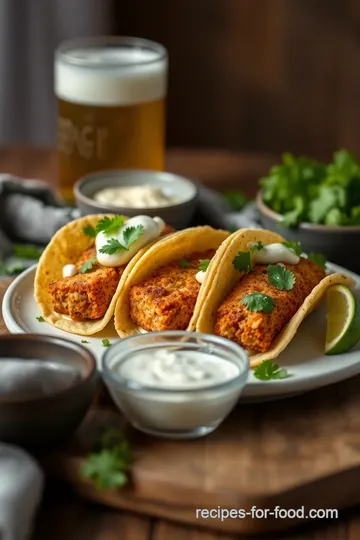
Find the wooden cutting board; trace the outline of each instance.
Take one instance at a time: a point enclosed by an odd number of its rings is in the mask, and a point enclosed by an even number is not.
[[[360,376],[348,381],[293,398],[259,404],[239,404],[227,420],[211,435],[194,441],[174,442],[149,437],[129,427],[113,406],[107,394],[103,393],[71,441],[52,455],[44,456],[43,465],[48,473],[68,482],[80,496],[112,507],[133,510],[141,513],[222,531],[238,533],[261,533],[294,527],[299,521],[286,519],[253,519],[249,516],[243,519],[196,519],[196,509],[242,509],[249,511],[254,507],[272,510],[276,507],[298,509],[305,505],[305,513],[312,508],[339,509],[360,503]],[[115,491],[99,491],[88,481],[81,477],[80,470],[84,457],[92,448],[101,427],[107,423],[124,426],[134,454],[131,487]],[[0,333],[7,331],[0,320]],[[0,290],[5,290],[5,285],[0,283]]]

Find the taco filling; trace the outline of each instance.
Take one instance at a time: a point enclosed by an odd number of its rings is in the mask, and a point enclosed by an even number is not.
[[[277,264],[272,266],[279,266],[283,269],[276,273],[276,269],[269,275],[269,265],[261,264],[255,265],[251,271],[239,280],[231,292],[220,305],[217,311],[214,333],[234,341],[249,351],[258,352],[267,352],[271,347],[273,342],[301,306],[306,298],[325,276],[324,270],[314,262],[301,257],[297,264]],[[276,285],[276,277],[271,281],[271,275],[288,276],[288,284],[283,289],[281,283]],[[256,297],[255,293],[260,293]]]
[[[192,317],[202,282],[201,273],[201,264],[208,264],[215,254],[216,249],[210,249],[205,252],[194,253],[186,259],[181,259],[160,267],[147,279],[131,287],[129,291],[129,308],[131,320],[139,327],[147,331],[182,330],[187,328]]]
[[[82,252],[76,261],[67,261],[62,270],[63,277],[49,283],[49,292],[54,311],[70,318],[74,321],[97,320],[102,318],[107,311],[116,291],[121,277],[131,259],[148,243],[156,238],[174,231],[173,227],[168,226],[159,218],[151,218],[147,216],[137,216],[126,221],[119,215],[111,219],[106,217],[99,221],[97,228],[91,228],[84,229],[84,233],[93,238],[93,245]]]

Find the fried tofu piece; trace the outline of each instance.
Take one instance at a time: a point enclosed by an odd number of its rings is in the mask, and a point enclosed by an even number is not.
[[[283,329],[293,316],[313,289],[325,276],[324,271],[316,264],[302,257],[300,262],[294,265],[286,264],[286,268],[294,273],[296,280],[293,288],[288,291],[278,289],[268,282],[267,265],[256,265],[253,271],[241,278],[227,298],[222,302],[217,311],[216,325],[214,330],[216,334],[234,341],[249,351],[260,352],[265,352],[270,349],[273,341]],[[256,291],[268,295],[275,301],[275,306],[271,312],[267,314],[261,311],[255,312],[249,311],[245,305],[241,303],[241,299],[246,295]]]
[[[215,250],[210,250],[204,253],[193,254],[191,258],[187,260],[189,267],[183,267],[176,261],[160,268],[149,278],[131,287],[129,293],[130,317],[136,325],[148,331],[175,330],[186,330],[192,316],[200,288],[200,284],[195,277],[199,269],[199,259],[210,259],[215,255]]]
[[[124,270],[125,266],[116,268],[107,268],[96,263],[88,273],[79,273],[71,277],[63,278],[49,284],[49,289],[55,311],[68,316],[75,321],[82,321],[86,319],[96,320],[103,317],[110,303],[115,292],[121,275]],[[84,263],[96,256],[96,252],[95,248],[90,248],[82,254],[76,264],[78,271]]]

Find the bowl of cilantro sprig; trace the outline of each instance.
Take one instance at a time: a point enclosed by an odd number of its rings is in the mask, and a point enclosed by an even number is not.
[[[360,271],[360,256],[357,252],[357,246],[360,242],[360,161],[348,150],[343,149],[334,153],[332,161],[328,164],[306,157],[296,157],[289,153],[283,155],[281,163],[272,167],[267,176],[260,180],[261,189],[256,197],[262,224],[265,228],[279,232],[289,240],[300,241],[305,252],[321,252],[330,260],[348,268]]]

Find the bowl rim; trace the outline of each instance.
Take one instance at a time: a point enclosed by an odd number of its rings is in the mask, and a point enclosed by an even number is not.
[[[345,232],[354,233],[360,233],[360,225],[341,226],[318,224],[307,222],[302,222],[295,228],[302,230],[307,231],[330,232],[340,234]],[[262,190],[260,189],[256,195],[256,203],[258,208],[260,212],[264,214],[271,219],[277,222],[281,222],[282,215],[276,212],[266,205],[262,197]],[[289,228],[285,226],[284,228]]]
[[[29,333],[31,334],[10,334],[0,335],[0,346],[3,341],[14,342],[19,341],[42,342],[52,345],[59,345],[65,349],[73,349],[81,354],[83,360],[85,360],[89,367],[89,372],[71,385],[70,387],[52,392],[48,394],[33,398],[20,399],[8,399],[0,396],[0,406],[3,405],[17,406],[27,404],[33,404],[64,397],[72,393],[88,383],[93,377],[97,375],[97,364],[94,355],[85,347],[69,339],[64,338],[47,334]],[[51,361],[51,359],[46,359],[36,358],[36,353],[33,359],[43,361]],[[0,364],[3,358],[12,358],[9,356],[5,357],[0,355]],[[18,358],[26,361],[26,358],[21,358],[19,354]]]
[[[199,193],[199,183],[193,180],[181,175],[167,171],[160,171],[149,169],[106,169],[106,170],[90,173],[77,180],[73,188],[74,195],[76,200],[80,200],[81,203],[88,205],[95,209],[105,212],[119,213],[120,212],[126,213],[126,211],[140,211],[138,212],[154,211],[175,210],[189,204],[193,203],[197,200]],[[84,194],[82,190],[85,185],[102,176],[119,174],[120,176],[124,176],[128,174],[136,175],[140,175],[145,173],[157,174],[173,176],[176,181],[178,179],[189,184],[194,190],[194,194],[189,198],[175,204],[163,206],[155,206],[139,208],[134,207],[109,205],[98,202]]]
[[[247,351],[235,343],[222,337],[211,334],[207,334],[200,332],[189,332],[186,330],[171,330],[165,331],[152,332],[151,335],[156,334],[159,338],[171,335],[178,338],[177,342],[165,341],[153,344],[153,346],[145,345],[137,349],[134,353],[160,347],[174,347],[178,344],[181,345],[181,338],[195,338],[210,343],[222,345],[228,350],[235,354],[240,354],[243,365],[241,367],[237,364],[239,371],[237,375],[227,381],[200,388],[164,388],[149,384],[143,384],[132,379],[128,379],[115,372],[108,366],[109,358],[119,348],[126,342],[140,340],[148,334],[135,334],[122,339],[114,345],[112,350],[108,349],[103,354],[101,361],[103,380],[120,388],[124,388],[133,393],[144,392],[150,392],[163,395],[170,394],[188,394],[192,395],[206,391],[215,391],[235,386],[237,382],[242,390],[246,384],[250,369],[250,360]],[[124,363],[132,353],[126,350],[121,356],[119,353],[119,360]]]

